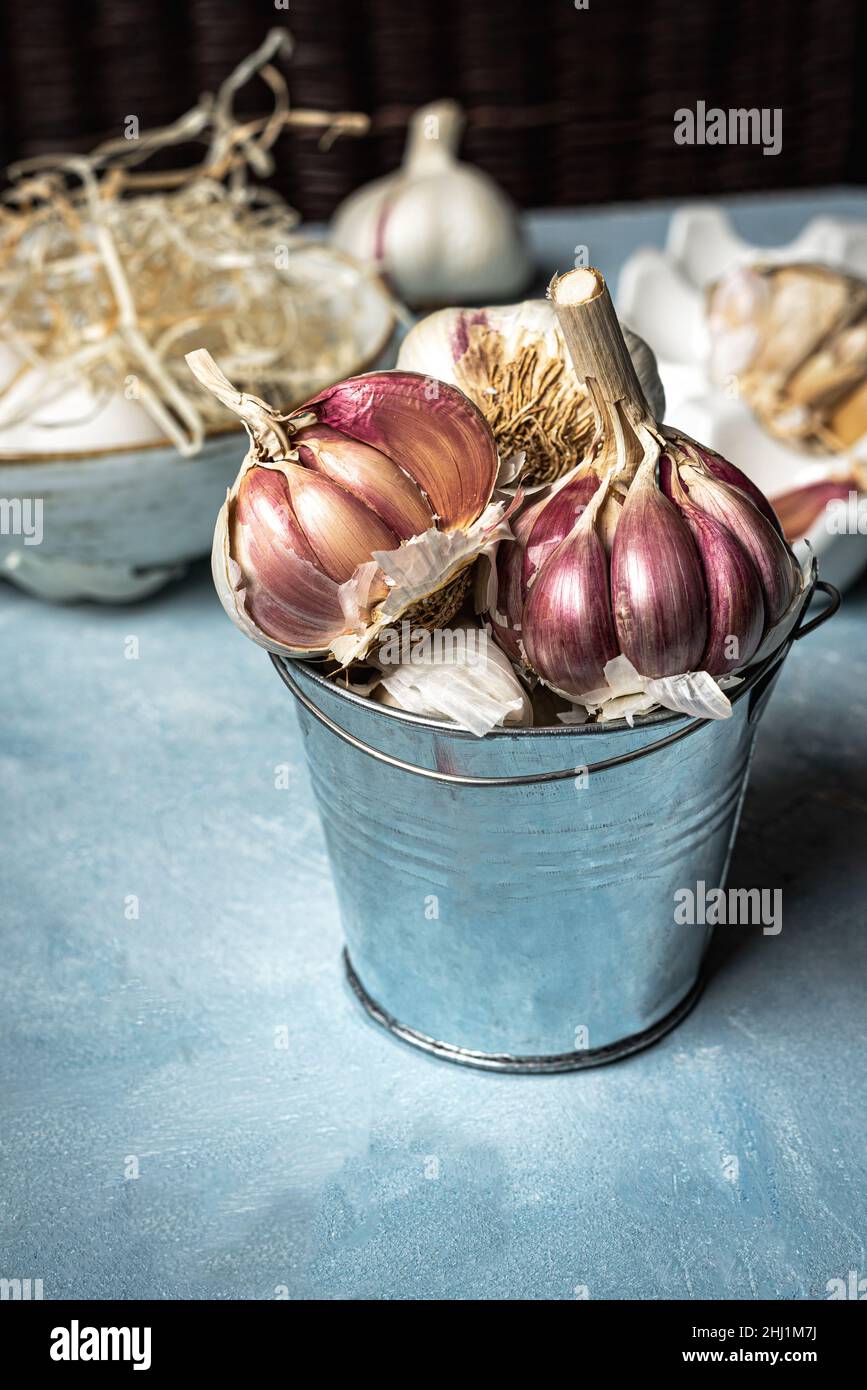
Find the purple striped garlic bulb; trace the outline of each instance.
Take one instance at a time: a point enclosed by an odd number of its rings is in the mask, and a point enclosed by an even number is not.
[[[509,530],[501,523],[507,502],[491,502],[499,462],[493,437],[478,409],[457,389],[410,372],[374,372],[342,381],[285,416],[252,395],[236,391],[207,353],[201,349],[186,358],[196,377],[244,421],[251,446],[216,523],[212,563],[215,586],[227,614],[246,635],[271,651],[298,658],[335,657],[343,663],[363,654],[381,627],[407,613],[422,625],[449,620],[468,587],[470,565]]]
[[[528,500],[511,523],[514,539],[500,543],[496,560],[497,594],[491,625],[501,646],[561,695],[591,704],[606,689],[608,665],[621,656],[660,702],[671,693],[663,682],[701,672],[709,708],[727,705],[713,681],[748,664],[790,612],[803,591],[802,575],[767,499],[743,473],[719,455],[656,423],[642,393],[601,276],[596,271],[578,270],[552,283],[552,297],[577,373],[586,384],[596,411],[595,442],[582,463],[563,480]]]

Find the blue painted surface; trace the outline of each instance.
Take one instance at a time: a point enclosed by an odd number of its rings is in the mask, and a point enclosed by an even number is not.
[[[655,1049],[608,1069],[551,1078],[500,1077],[451,1067],[396,1043],[365,1020],[340,977],[340,926],[291,702],[265,656],[235,632],[218,608],[204,564],[184,581],[133,609],[50,608],[6,587],[0,593],[2,648],[2,876],[0,1276],[42,1278],[46,1297],[385,1298],[763,1297],[825,1298],[827,1280],[867,1270],[864,1242],[864,970],[867,887],[867,584],[850,594],[840,615],[793,651],[762,724],[730,883],[783,889],[783,932],[719,928],[707,994],[690,1018]],[[635,245],[663,239],[664,211],[544,215],[533,223],[550,270],[581,240],[610,275]],[[743,201],[737,221],[745,233],[787,239],[817,209],[867,215],[864,196]],[[139,918],[128,920],[130,894],[139,897]]]

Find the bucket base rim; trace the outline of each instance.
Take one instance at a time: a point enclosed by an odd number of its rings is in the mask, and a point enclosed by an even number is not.
[[[350,988],[366,1013],[374,1022],[405,1043],[454,1064],[503,1073],[530,1074],[552,1074],[589,1069],[621,1060],[656,1043],[672,1030],[689,1014],[701,995],[705,982],[704,972],[700,973],[688,992],[665,1016],[647,1028],[626,1038],[599,1048],[558,1054],[526,1055],[497,1054],[471,1050],[433,1038],[402,1023],[384,1009],[367,991],[357,975],[347,949],[342,952],[346,975]]]

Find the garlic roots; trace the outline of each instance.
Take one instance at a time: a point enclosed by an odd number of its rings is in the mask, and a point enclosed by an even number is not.
[[[592,400],[581,379],[575,373],[551,301],[539,299],[508,306],[471,309],[448,308],[429,315],[411,329],[401,345],[397,365],[402,369],[418,371],[459,387],[482,411],[492,430],[502,457],[521,452],[526,456],[521,480],[528,486],[554,483],[582,461],[593,443],[596,422]],[[643,393],[650,405],[654,419],[662,419],[665,409],[664,393],[653,354],[644,341],[624,327],[623,332]]]

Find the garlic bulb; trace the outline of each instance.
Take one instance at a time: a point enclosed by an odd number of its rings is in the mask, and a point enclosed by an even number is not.
[[[514,539],[500,544],[496,565],[498,589],[492,617],[493,631],[508,655],[516,655],[554,691],[595,711],[607,703],[628,714],[659,704],[712,718],[725,717],[731,707],[715,680],[745,666],[759,651],[767,652],[803,595],[803,578],[768,502],[734,465],[653,420],[600,274],[580,269],[552,282],[552,297],[575,368],[593,402],[596,430],[587,458],[567,477],[530,500],[511,522]]]
[[[582,381],[575,374],[552,302],[540,298],[513,305],[470,310],[451,308],[435,312],[413,327],[401,345],[397,364],[400,369],[418,371],[457,386],[474,401],[488,420],[503,458],[521,450],[527,455],[522,480],[529,485],[551,482],[564,475],[583,459],[594,437],[595,420],[592,402]],[[662,419],[665,411],[664,393],[653,354],[643,340],[624,327],[623,333],[643,392],[655,419]]]
[[[379,630],[407,612],[421,625],[444,623],[457,611],[469,585],[469,566],[509,531],[502,521],[507,501],[491,501],[499,463],[491,433],[474,405],[453,387],[406,372],[374,372],[340,382],[287,416],[233,387],[202,349],[186,358],[196,377],[243,420],[252,443],[218,519],[213,548],[213,575],[224,609],[245,634],[267,649],[293,657],[333,656],[344,663],[364,653]]]
[[[707,311],[711,343],[711,374],[718,383],[736,376],[740,394],[768,431],[785,441],[817,453],[840,453],[867,435],[867,283],[817,263],[788,265],[739,267],[722,277],[709,291]]]
[[[462,111],[454,101],[441,101],[418,110],[411,119],[403,164],[399,170],[356,191],[337,209],[332,226],[333,245],[364,261],[372,262],[403,300],[414,307],[453,303],[488,297],[505,298],[522,290],[532,277],[532,266],[513,204],[485,173],[456,159],[463,123]]]

